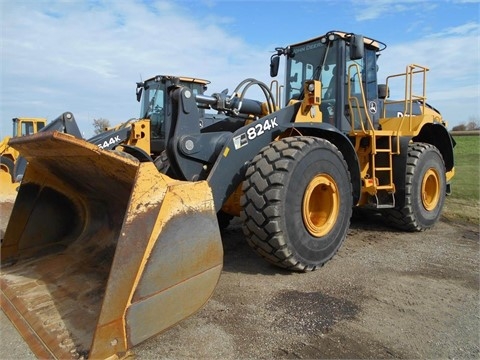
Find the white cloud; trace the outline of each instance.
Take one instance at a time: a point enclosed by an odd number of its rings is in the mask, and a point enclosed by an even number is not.
[[[3,4],[2,84],[1,97],[2,138],[10,132],[10,121],[4,120],[22,116],[43,116],[52,120],[64,111],[72,111],[88,137],[92,129],[92,118],[108,118],[112,125],[138,115],[139,110],[134,95],[135,82],[158,74],[169,74],[202,77],[212,81],[211,91],[220,91],[227,87],[231,90],[247,75],[252,77],[267,76],[269,55],[267,49],[257,49],[225,31],[222,26],[230,19],[206,20],[194,18],[180,4],[162,1],[146,3],[136,1],[96,2],[23,2]]]
[[[474,34],[478,34],[479,32],[479,23],[475,22],[472,21],[458,26],[452,27],[447,28],[440,32],[431,35],[429,36],[433,37],[456,36],[465,35],[467,36],[473,33]]]
[[[449,28],[437,34],[406,43],[389,46],[381,56],[379,61],[380,67],[379,74],[381,79],[385,79],[386,75],[404,72],[407,64],[411,63],[425,66],[429,68],[427,75],[427,101],[442,112],[443,116],[449,121],[450,125],[466,122],[468,116],[480,114],[479,90],[480,78],[479,72],[480,64],[480,49],[479,44],[480,24],[468,23],[456,27]],[[470,113],[465,113],[465,109],[469,109]]]
[[[435,3],[415,0],[352,0],[355,11],[355,19],[358,21],[374,20],[390,14],[397,14],[400,12],[412,12],[419,8],[426,9],[431,9],[437,6]]]
[[[0,139],[11,132],[11,118],[25,116],[47,117],[50,121],[65,111],[73,112],[86,136],[91,135],[93,118],[108,118],[112,125],[139,115],[139,106],[135,99],[135,82],[159,74],[194,76],[210,80],[209,93],[234,88],[243,78],[252,77],[268,83],[268,62],[274,45],[285,45],[285,38],[277,39],[271,28],[273,46],[262,48],[248,43],[234,31],[240,25],[234,15],[220,16],[214,12],[215,0],[205,0],[200,3],[212,10],[212,15],[198,16],[185,7],[189,3],[164,1],[147,2],[138,0],[106,1],[102,0],[86,1],[18,1],[2,1],[0,12],[2,26],[0,114],[1,118]],[[444,115],[453,122],[458,116],[459,103],[469,111],[460,121],[471,115],[478,115],[479,24],[471,21],[457,27],[450,27],[412,42],[391,44],[380,58],[380,76],[403,71],[409,62],[428,66],[431,70],[428,74],[428,101],[441,110],[448,109]],[[417,0],[352,0],[358,19],[367,19],[417,6]],[[420,2],[418,6],[435,6],[434,2]]]

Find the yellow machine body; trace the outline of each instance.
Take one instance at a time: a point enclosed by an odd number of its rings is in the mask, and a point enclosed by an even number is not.
[[[231,216],[240,216],[247,241],[258,254],[276,266],[305,273],[322,267],[338,250],[347,236],[353,206],[361,206],[378,212],[393,225],[406,231],[423,231],[433,226],[440,216],[454,171],[453,142],[439,113],[426,106],[426,67],[410,64],[404,73],[389,76],[384,87],[376,83],[376,66],[363,67],[375,75],[373,98],[369,99],[359,60],[367,57],[373,62],[387,45],[352,33],[330,32],[324,36],[277,50],[270,63],[270,75],[277,76],[280,55],[287,57],[287,83],[283,89],[277,82],[277,103],[266,85],[252,78],[242,82],[230,97],[226,91],[208,96],[203,93],[204,80],[159,76],[137,84],[137,100],[143,99],[140,121],[120,125],[116,130],[132,129],[128,139],[110,135],[97,144],[57,132],[42,132],[8,142],[28,163],[1,246],[1,306],[39,358],[83,358],[101,359],[124,356],[134,346],[196,312],[211,297],[222,271],[223,252],[219,226]],[[395,101],[388,98],[389,81],[395,78],[403,82],[405,97]],[[266,104],[244,97],[246,89],[256,84],[265,92]],[[208,119],[205,109],[217,109],[215,121]],[[343,59],[334,58],[327,69],[328,54],[345,55]],[[277,106],[284,90],[286,107]],[[414,75],[421,78],[420,86],[413,86]],[[112,143],[122,145],[114,150],[105,150]],[[323,73],[331,76],[329,87]]]
[[[7,136],[0,141],[0,195],[5,196],[15,196],[18,186],[13,178],[13,172],[15,163],[19,155],[19,152],[8,144],[11,138],[35,134],[45,126],[47,121],[45,118],[13,118],[13,132],[12,137]]]

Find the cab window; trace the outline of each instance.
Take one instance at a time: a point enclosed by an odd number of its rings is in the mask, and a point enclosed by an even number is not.
[[[34,134],[34,125],[32,121],[24,121],[26,122],[22,122],[21,131],[21,135],[23,136],[30,135]]]

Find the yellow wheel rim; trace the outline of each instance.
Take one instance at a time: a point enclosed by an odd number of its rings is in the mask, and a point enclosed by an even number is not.
[[[338,217],[340,200],[337,185],[333,178],[325,174],[320,174],[313,178],[306,189],[303,200],[302,215],[304,223],[308,231],[312,236],[317,237],[325,236],[332,229],[336,222]]]
[[[427,211],[431,211],[437,207],[440,197],[440,180],[439,173],[433,168],[428,169],[423,178],[422,183],[421,193],[422,201],[424,207]]]

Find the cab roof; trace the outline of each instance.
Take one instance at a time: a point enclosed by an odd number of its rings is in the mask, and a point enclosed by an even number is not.
[[[303,41],[290,45],[291,46],[297,46],[312,42],[318,40],[322,41],[322,39],[327,40],[330,35],[334,35],[346,40],[347,40],[353,35],[361,35],[361,34],[348,33],[342,31],[332,30],[323,35]],[[378,51],[382,51],[388,46],[382,42],[362,35],[364,40],[364,44],[368,47],[374,48]]]
[[[154,81],[160,81],[163,79],[168,79],[172,80],[175,78],[179,79],[181,82],[188,83],[196,83],[206,85],[210,84],[210,81],[203,79],[184,76],[163,75],[157,75],[145,80],[145,82]]]

